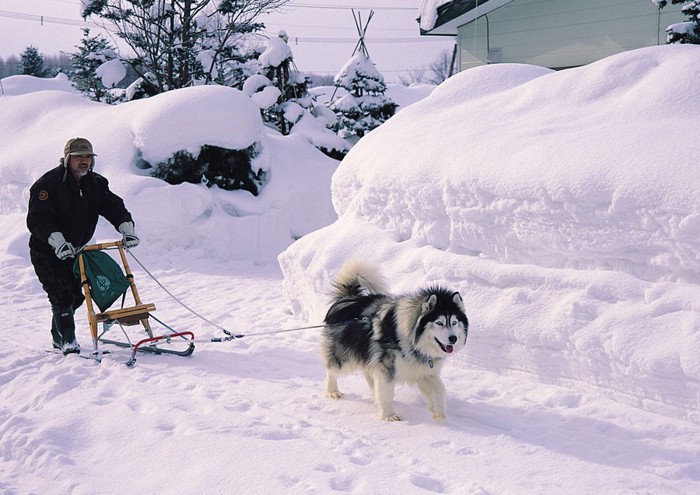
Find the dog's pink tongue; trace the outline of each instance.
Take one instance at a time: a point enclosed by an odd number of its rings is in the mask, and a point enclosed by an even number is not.
[[[445,353],[452,353],[453,351],[453,346],[452,345],[448,345],[444,346]]]

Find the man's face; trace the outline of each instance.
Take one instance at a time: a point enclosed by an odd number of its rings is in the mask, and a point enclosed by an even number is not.
[[[72,173],[77,180],[84,176],[88,173],[92,160],[92,156],[87,154],[85,155],[71,155],[69,158],[69,166]]]

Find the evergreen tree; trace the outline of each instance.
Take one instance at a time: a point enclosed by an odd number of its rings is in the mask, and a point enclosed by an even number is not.
[[[74,68],[69,75],[74,87],[94,101],[104,101],[111,104],[117,99],[105,86],[97,73],[98,68],[106,62],[118,58],[106,38],[100,35],[91,37],[89,28],[84,28],[81,44],[75,47],[79,50],[69,56]]]
[[[389,97],[385,96],[386,86],[383,77],[369,57],[358,51],[347,63],[334,79],[335,86],[347,90],[347,94],[331,103],[330,108],[338,114],[339,118],[335,128],[340,136],[346,138],[354,136],[361,137],[387,120],[395,113],[397,106]]]
[[[360,35],[360,39],[353,55],[341,70],[334,78],[334,83],[337,88],[345,88],[347,94],[332,102],[330,107],[338,116],[338,121],[334,128],[340,137],[347,138],[361,138],[364,134],[377,127],[387,120],[395,113],[397,106],[391,99],[384,95],[386,87],[383,77],[370,58],[364,42],[364,36],[367,26],[362,27],[360,20],[356,18],[356,24]],[[367,22],[371,19],[373,11]]]
[[[667,43],[672,44],[676,43],[683,44],[700,44],[700,0],[671,0],[672,5],[683,4],[681,11],[689,20],[686,22],[673,24],[667,27]],[[651,0],[660,10],[668,4],[667,0]]]
[[[277,37],[270,38],[266,50],[259,56],[260,71],[280,93],[276,102],[263,110],[263,117],[265,121],[275,126],[282,134],[287,135],[293,126],[299,119],[304,109],[308,109],[313,105],[308,93],[309,80],[300,74],[294,67],[292,51],[287,42],[288,38],[286,32],[280,31]]]
[[[261,109],[263,120],[285,135],[293,132],[301,135],[324,153],[335,158],[342,158],[349,148],[348,143],[339,137],[329,128],[337,122],[337,116],[323,104],[316,104],[315,99],[309,93],[310,78],[301,75],[294,65],[292,51],[287,42],[288,38],[286,32],[280,31],[277,37],[269,38],[266,49],[258,56],[259,73],[248,78],[241,89],[252,98]]]
[[[41,77],[47,77],[48,73],[44,66],[44,59],[42,55],[36,47],[30,46],[29,45],[21,55],[21,59],[19,68],[20,70],[20,74]]]
[[[246,52],[239,50],[245,36],[260,30],[265,26],[255,20],[260,14],[274,10],[285,4],[289,0],[184,0],[176,1],[136,0],[83,0],[82,17],[97,16],[113,24],[117,34],[135,54],[126,60],[140,76],[142,92],[150,96],[170,90],[197,84],[239,84],[243,79],[233,80],[245,72]]]

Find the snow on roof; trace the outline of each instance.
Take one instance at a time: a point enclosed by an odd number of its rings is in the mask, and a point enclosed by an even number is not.
[[[437,11],[439,7],[453,1],[454,0],[422,0],[419,9],[420,28],[426,31],[433,29],[437,20]]]

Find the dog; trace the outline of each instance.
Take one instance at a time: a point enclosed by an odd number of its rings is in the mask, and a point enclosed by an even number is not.
[[[358,370],[362,371],[373,394],[381,419],[388,421],[401,421],[400,416],[394,411],[393,402],[395,384],[402,383],[417,384],[434,419],[446,419],[446,390],[440,376],[445,359],[466,346],[469,325],[460,294],[435,285],[407,295],[393,295],[389,293],[385,280],[378,267],[362,261],[351,260],[343,266],[332,284],[332,302],[325,317],[321,341],[321,350],[327,372],[325,390],[327,397],[338,399],[343,395],[338,388],[338,376]]]

